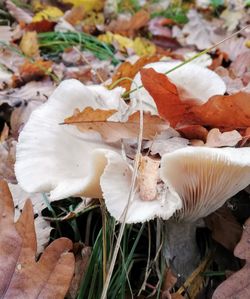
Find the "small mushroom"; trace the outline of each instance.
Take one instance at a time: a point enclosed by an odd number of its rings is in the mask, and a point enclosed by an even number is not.
[[[131,185],[133,169],[119,154],[110,151],[106,153],[107,164],[101,177],[100,182],[107,209],[109,212],[116,220],[121,221],[123,214],[127,207]],[[150,201],[142,198],[138,186],[138,180],[137,183],[137,187],[134,192],[132,200],[128,207],[127,215],[125,219],[126,223],[132,223],[143,222],[159,217],[163,219],[169,219],[174,214],[177,209],[181,209],[182,205],[182,202],[178,194],[173,190],[164,186],[163,184],[157,186],[157,195],[155,199]],[[147,174],[150,178],[150,173]]]
[[[94,133],[81,133],[75,127],[71,126],[60,125],[66,117],[72,114],[76,108],[83,109],[88,106],[95,108],[124,110],[127,105],[121,100],[122,88],[117,88],[111,91],[101,86],[85,86],[77,80],[71,79],[62,82],[50,97],[47,102],[36,109],[31,115],[23,130],[20,134],[17,149],[15,171],[18,182],[24,190],[31,193],[36,192],[50,192],[51,201],[71,196],[101,197],[102,193],[100,188],[99,179],[105,166],[106,160],[104,154],[105,150],[119,152],[119,150],[113,146],[104,143],[99,135]]]
[[[194,100],[199,103],[202,104],[208,100],[211,97],[215,95],[222,95],[226,92],[226,87],[224,81],[214,72],[206,68],[192,63],[188,63],[168,74],[167,75],[171,82],[176,85],[181,98],[183,101],[188,100]],[[140,88],[137,92],[132,93],[131,96],[134,110],[138,110],[138,103],[137,99],[141,97],[143,105],[143,109],[152,113],[158,114],[156,106],[154,100],[144,88]],[[160,73],[165,73],[180,64],[182,62],[178,62],[157,62],[148,64],[143,68],[152,68]],[[142,84],[140,74],[139,72],[135,77],[132,85],[131,90],[135,89]]]
[[[161,178],[169,188],[173,189],[178,194],[182,201],[182,208],[175,213],[175,217],[187,221],[193,221],[206,216],[220,207],[231,197],[241,190],[248,186],[250,182],[250,148],[224,148],[187,147],[177,150],[171,153],[166,154],[162,157],[160,173]]]

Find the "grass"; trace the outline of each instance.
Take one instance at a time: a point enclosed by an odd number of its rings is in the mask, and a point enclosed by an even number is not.
[[[91,52],[98,58],[101,60],[111,60],[112,64],[117,64],[120,62],[114,55],[114,51],[113,47],[99,40],[95,37],[91,35],[81,32],[47,32],[38,34],[39,43],[39,47],[43,55],[47,56],[49,58],[56,57],[66,49],[76,46],[79,46],[81,50],[87,50]]]

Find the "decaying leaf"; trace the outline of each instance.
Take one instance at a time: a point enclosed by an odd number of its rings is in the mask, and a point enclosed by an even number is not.
[[[239,132],[235,130],[221,133],[219,129],[215,128],[208,132],[206,143],[205,145],[209,147],[216,147],[231,146],[235,146],[241,139],[242,141],[242,137]]]
[[[6,7],[11,15],[19,22],[30,23],[32,20],[32,16],[26,11],[14,4],[11,0],[7,0],[6,3]]]
[[[90,131],[95,131],[99,133],[106,142],[115,142],[123,138],[135,138],[138,136],[140,125],[140,117],[139,112],[136,112],[130,116],[126,122],[107,121],[107,118],[112,115],[113,115],[116,110],[103,110],[99,109],[95,110],[91,107],[87,107],[81,112],[75,113],[73,116],[66,118],[64,123],[67,124],[76,125],[79,130],[83,132]],[[169,126],[165,121],[156,116],[149,114],[144,114],[143,137],[145,139],[152,139],[156,134],[162,132],[160,131],[166,130]]]
[[[146,11],[144,10],[140,10],[132,16],[130,20],[119,19],[117,20],[112,21],[107,27],[107,31],[110,31],[114,33],[120,34],[124,36],[134,36],[137,30],[141,28],[146,25],[150,18],[150,14]]]
[[[181,102],[177,89],[175,85],[169,81],[165,75],[158,73],[152,69],[143,69],[141,72],[142,81],[144,86],[153,98],[156,104],[160,116],[164,119],[170,122],[171,126],[175,127],[179,123],[195,125],[209,126],[217,128],[221,127],[233,129],[250,127],[250,94],[242,91],[232,95],[216,95],[211,97],[208,101],[201,105],[190,102]]]
[[[250,286],[249,282],[250,268],[250,245],[249,241],[250,227],[250,217],[245,223],[241,239],[237,245],[234,250],[234,255],[239,258],[246,260],[246,264],[243,268],[232,275],[220,285],[215,291],[213,295],[212,299],[244,299],[249,298],[250,294]]]
[[[242,233],[242,229],[241,225],[237,222],[235,218],[229,209],[225,206],[224,206],[219,209],[205,218],[205,222],[207,226],[212,232],[212,238],[229,250],[233,251],[236,245],[239,241]]]
[[[38,261],[35,260],[36,248],[37,246],[34,225],[32,206],[31,202],[27,200],[22,213],[18,221],[14,224],[14,208],[10,192],[6,182],[0,181],[0,209],[1,215],[0,222],[1,226],[0,237],[1,252],[0,261],[0,298],[18,298],[22,299],[27,298],[33,299],[38,298],[64,298],[69,286],[74,270],[74,258],[73,254],[68,252],[72,249],[72,242],[66,238],[57,239],[48,246]]]
[[[140,163],[138,170],[138,182],[140,197],[143,200],[147,201],[154,200],[157,194],[157,183],[159,176],[158,170],[159,170],[160,161],[158,160],[153,159],[147,156],[141,156]]]
[[[14,172],[14,167],[16,151],[16,141],[11,138],[9,138],[9,139],[0,144],[0,179],[5,179],[11,182],[15,183],[16,181],[15,175]]]
[[[171,289],[174,287],[177,281],[177,277],[176,277],[170,267],[165,271],[165,275],[162,290],[162,299],[172,299],[172,294],[170,294]]]
[[[37,13],[36,14],[33,18],[32,21],[34,22],[38,22],[44,20],[55,21],[59,19],[59,18],[63,16],[63,12],[57,7],[53,6],[48,6],[46,7]]]
[[[112,78],[112,83],[111,85],[121,78],[127,77],[133,79],[140,69],[145,65],[150,63],[159,61],[161,57],[160,55],[153,55],[151,56],[144,56],[140,58],[133,64],[129,62],[125,62],[120,65]],[[127,91],[130,90],[131,84],[132,82],[129,80],[124,80],[120,82],[115,86],[120,86],[125,88]]]
[[[13,184],[9,183],[8,185],[12,195],[13,201],[15,208],[15,214],[14,221],[18,220],[19,217],[27,199],[31,200],[33,206],[33,210],[35,214],[34,221],[35,228],[37,239],[37,253],[40,254],[48,244],[50,237],[50,233],[52,229],[49,222],[43,218],[41,214],[42,210],[46,208],[47,206],[45,202],[41,193],[30,194],[26,192],[17,184]]]
[[[35,62],[25,61],[24,64],[19,67],[19,77],[14,76],[13,85],[18,85],[21,83],[19,82],[25,83],[34,80],[39,80],[50,73],[51,71],[52,61],[36,60]]]
[[[38,58],[39,56],[39,48],[37,36],[37,32],[35,31],[27,31],[29,32],[25,32],[20,43],[20,48],[24,54],[28,56],[29,57]]]
[[[77,7],[82,5],[84,8],[86,12],[86,13],[94,10],[97,11],[101,11],[103,9],[105,0],[62,0],[63,3],[68,3],[72,4]]]

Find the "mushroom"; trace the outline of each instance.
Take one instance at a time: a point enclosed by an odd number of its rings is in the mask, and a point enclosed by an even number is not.
[[[223,95],[226,90],[226,86],[223,80],[214,72],[208,69],[192,63],[189,63],[168,74],[167,75],[171,82],[175,84],[178,90],[180,97],[183,101],[190,100],[194,100],[201,104],[205,103],[211,96],[218,95]],[[153,99],[145,89],[146,88],[142,88],[137,91],[132,93],[131,96],[133,109],[136,110],[138,109],[138,105],[137,98],[141,97],[143,104],[143,110],[148,111],[155,114],[158,114],[157,109],[155,103]],[[161,62],[150,63],[143,67],[148,68],[152,68],[160,73],[165,73],[170,70],[179,65],[181,62],[167,62],[159,61]],[[132,90],[136,89],[136,87],[142,85],[140,74],[141,73],[137,73],[132,84],[131,89]]]
[[[175,218],[187,221],[195,221],[206,216],[216,210],[223,205],[225,201],[250,184],[250,148],[222,148],[190,147],[185,147],[163,156],[161,162],[160,176],[164,183],[176,192],[182,200],[182,208],[175,213]]]
[[[73,113],[76,108],[83,109],[88,106],[95,108],[110,109],[116,109],[123,112],[127,107],[125,103],[121,100],[122,88],[117,88],[111,91],[101,86],[85,86],[77,80],[71,79],[62,82],[59,86],[53,93],[46,103],[42,105],[33,112],[20,134],[17,149],[15,171],[18,182],[23,189],[29,193],[38,192],[50,192],[50,199],[55,200],[71,196],[100,197],[102,194],[99,183],[99,178],[104,168],[106,161],[104,153],[107,151],[112,151],[119,152],[119,149],[103,142],[100,136],[96,133],[80,133],[75,127],[60,125],[66,117]]]

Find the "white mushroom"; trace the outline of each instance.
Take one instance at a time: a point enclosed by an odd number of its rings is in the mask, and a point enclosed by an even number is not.
[[[224,94],[226,90],[225,84],[221,78],[214,72],[208,69],[192,63],[188,63],[168,74],[167,75],[171,82],[176,85],[181,98],[183,101],[188,100],[194,100],[199,103],[202,104],[208,100],[211,96]],[[141,97],[143,104],[143,110],[148,111],[152,113],[158,114],[156,106],[154,100],[144,88],[140,88],[139,90],[132,93],[131,96],[133,109],[136,110],[138,109],[138,104],[137,99]],[[144,68],[152,68],[160,73],[164,73],[170,70],[180,64],[180,62],[157,62],[146,65]],[[131,90],[135,89],[142,84],[140,74],[139,72],[135,77],[132,85]]]
[[[200,147],[186,147],[167,154],[162,157],[160,173],[161,179],[172,189],[178,194],[182,201],[182,209],[175,214],[176,217],[187,221],[193,221],[206,216],[214,211],[223,205],[225,201],[250,184],[250,148],[226,148],[220,149]]]
[[[120,221],[127,206],[128,202],[128,198],[130,190],[133,170],[131,166],[118,154],[113,152],[106,153],[107,163],[103,174],[100,181],[106,206],[108,211],[116,220]],[[144,200],[140,197],[140,193],[137,187],[134,193],[133,199],[128,208],[128,211],[126,219],[126,223],[131,223],[144,222],[152,219],[158,217],[165,219],[169,219],[174,214],[176,210],[182,208],[182,203],[180,198],[176,192],[170,188],[166,188],[162,185],[158,187],[158,193],[156,199],[151,201]]]
[[[99,178],[105,166],[106,160],[102,151],[98,151],[98,149],[104,149],[119,152],[119,150],[103,142],[98,134],[88,133],[80,133],[75,127],[60,125],[64,119],[72,114],[76,108],[83,109],[88,106],[95,108],[123,110],[126,105],[121,101],[122,88],[117,88],[111,91],[101,86],[85,86],[77,80],[66,80],[59,85],[47,102],[34,111],[20,134],[17,146],[17,153],[15,171],[18,182],[23,189],[28,192],[50,192],[50,196],[52,200],[60,199],[69,196],[75,196],[80,195],[90,197],[98,197],[102,194],[99,183]]]

